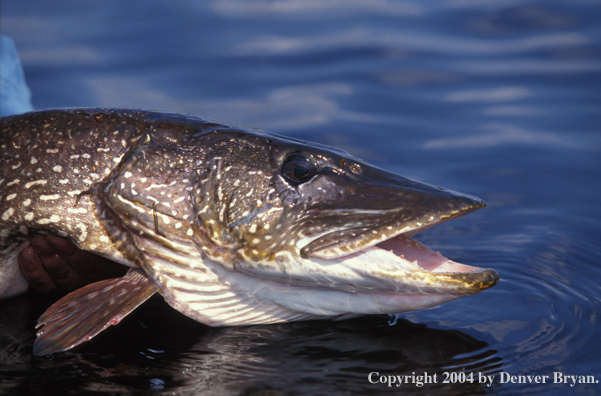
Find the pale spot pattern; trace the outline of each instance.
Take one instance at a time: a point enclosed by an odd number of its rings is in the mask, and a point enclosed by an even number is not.
[[[2,220],[6,221],[7,220],[14,214],[14,209],[12,208],[8,208],[2,215]]]

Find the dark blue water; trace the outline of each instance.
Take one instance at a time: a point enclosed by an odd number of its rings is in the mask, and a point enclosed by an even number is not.
[[[601,377],[601,267],[601,4],[594,1],[391,1],[234,0],[220,1],[105,1],[101,2],[1,0],[0,29],[16,41],[36,108],[95,106],[144,108],[196,114],[337,146],[380,166],[403,175],[481,197],[489,204],[485,209],[434,228],[417,238],[456,261],[498,270],[502,281],[490,291],[427,310],[391,317],[371,317],[342,322],[308,322],[266,326],[212,329],[188,320],[156,299],[123,323],[82,348],[50,358],[31,357],[35,321],[51,300],[31,294],[0,304],[0,391],[9,394],[141,394],[325,395],[368,394],[600,394],[601,384],[553,384],[555,374]],[[397,387],[368,381],[372,371],[384,375],[438,374],[435,383]],[[503,383],[501,373],[518,376],[550,376],[546,384]],[[480,375],[494,375],[492,387],[477,383]],[[444,373],[455,373],[446,384]]]

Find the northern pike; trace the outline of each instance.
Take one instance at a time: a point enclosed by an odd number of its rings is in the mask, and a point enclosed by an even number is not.
[[[93,283],[72,292],[51,306],[40,318],[34,354],[45,355],[70,349],[116,323],[158,291],[173,308],[208,326],[250,325],[313,319],[342,319],[367,314],[390,314],[422,309],[485,290],[498,282],[497,272],[453,262],[410,238],[420,231],[486,206],[482,199],[419,182],[377,168],[341,150],[318,144],[189,116],[125,109],[65,109],[32,112],[0,119],[0,299],[23,293],[28,286],[18,267],[17,256],[35,234],[50,234],[70,239],[76,246],[130,267],[126,276]]]

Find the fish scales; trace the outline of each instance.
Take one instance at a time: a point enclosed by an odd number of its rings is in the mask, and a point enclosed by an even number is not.
[[[81,116],[65,117],[60,113],[38,113],[25,120],[15,117],[3,118],[0,130],[0,166],[3,171],[0,191],[10,191],[10,195],[3,194],[0,203],[3,223],[0,232],[0,254],[5,255],[21,246],[26,238],[37,233],[52,233],[63,236],[70,235],[79,246],[110,255],[115,252],[105,243],[109,239],[94,217],[94,213],[88,201],[84,200],[77,205],[73,205],[77,196],[110,173],[126,150],[122,143],[124,139],[130,139],[138,132],[134,125],[111,125],[119,134],[108,134],[101,129],[107,127],[108,120],[103,117]],[[4,262],[4,266],[13,265]]]
[[[36,112],[26,118],[15,116],[2,119],[0,141],[2,178],[0,184],[0,210],[2,221],[0,233],[0,255],[6,255],[20,247],[27,238],[38,233],[67,236],[78,246],[127,265],[133,265],[134,261],[109,242],[115,229],[98,221],[99,214],[88,191],[97,185],[110,180],[111,197],[117,206],[129,206],[124,211],[128,214],[144,210],[147,216],[149,211],[159,213],[159,221],[165,233],[176,235],[179,231],[187,232],[189,227],[174,228],[184,219],[177,203],[190,202],[184,194],[192,189],[189,185],[183,186],[181,181],[204,159],[201,146],[192,150],[193,160],[178,154],[177,149],[166,150],[163,146],[157,153],[141,148],[157,142],[172,146],[185,141],[182,137],[191,131],[198,136],[226,126],[174,115],[160,115],[139,111],[98,109],[79,109]],[[123,156],[128,156],[127,160],[122,162]]]
[[[416,233],[485,206],[478,198],[404,178],[373,166],[341,150],[247,128],[235,127],[191,116],[122,109],[67,109],[34,112],[0,119],[0,299],[24,292],[28,286],[18,269],[17,256],[35,234],[51,234],[68,238],[79,247],[133,268],[122,278],[94,283],[62,298],[41,317],[34,353],[41,355],[70,349],[115,324],[158,290],[171,306],[198,321],[213,326],[238,325],[401,312],[429,307],[490,288],[499,280],[496,271],[454,263],[409,238]],[[110,296],[128,294],[129,298],[122,302]]]

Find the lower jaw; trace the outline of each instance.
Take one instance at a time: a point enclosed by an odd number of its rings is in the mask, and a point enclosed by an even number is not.
[[[385,250],[391,251],[396,255],[401,257],[411,262],[416,261],[420,268],[427,271],[442,273],[475,273],[484,272],[483,268],[463,264],[455,262],[443,256],[438,252],[433,251],[421,243],[403,235],[400,235],[380,243],[376,246]]]

